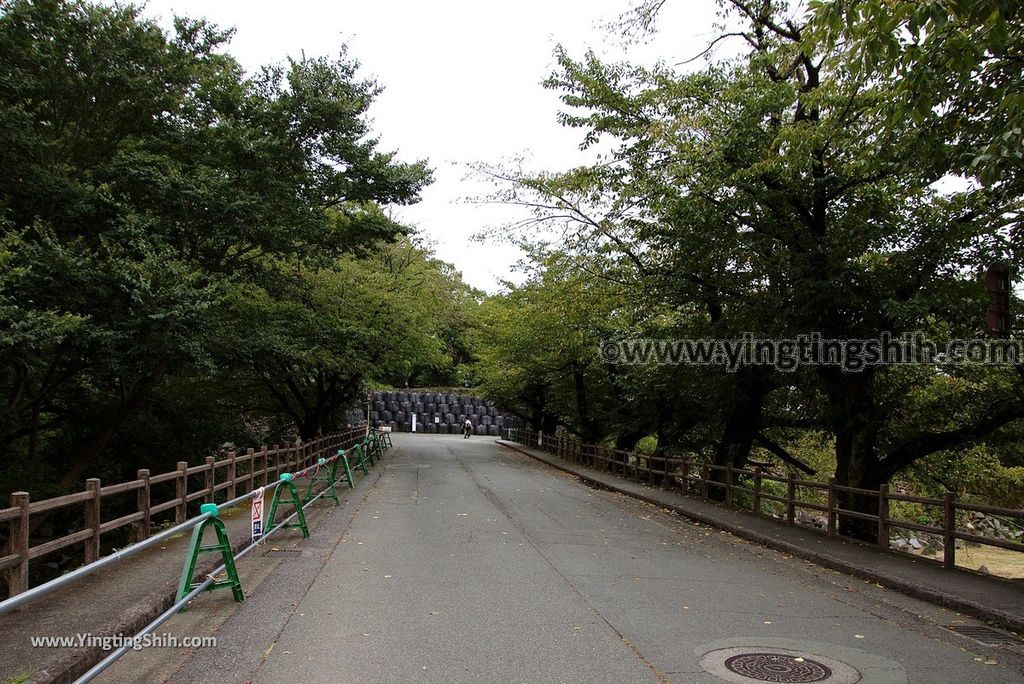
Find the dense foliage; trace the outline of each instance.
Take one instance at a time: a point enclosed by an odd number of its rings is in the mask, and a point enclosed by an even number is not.
[[[484,383],[492,393],[517,402],[536,428],[558,424],[587,441],[612,440],[628,448],[644,435],[655,434],[660,450],[696,452],[720,465],[772,459],[813,471],[795,453],[811,434],[832,451],[834,475],[839,484],[874,489],[931,457],[933,479],[944,479],[941,463],[982,448],[1016,466],[1024,405],[1022,374],[1012,366],[921,364],[851,368],[819,364],[790,369],[748,364],[729,374],[722,366],[610,364],[597,354],[600,343],[630,338],[691,339],[792,338],[817,331],[824,339],[861,340],[920,332],[938,341],[984,337],[987,294],[979,273],[992,262],[1003,261],[1019,277],[1022,32],[1024,13],[1019,3],[816,1],[803,8],[769,0],[723,0],[721,34],[712,45],[731,40],[744,47],[734,59],[713,58],[694,70],[603,63],[593,52],[578,58],[563,52],[547,86],[563,94],[565,126],[582,131],[583,146],[612,150],[596,164],[561,173],[529,175],[492,171],[505,182],[502,199],[534,208],[536,224],[562,231],[558,245],[540,245],[528,283],[487,304],[489,332],[480,351]],[[664,0],[643,4],[636,22],[650,26]],[[845,503],[860,509],[872,505],[866,500]]]
[[[163,470],[181,458],[195,458],[227,440],[247,444],[298,436],[306,438],[339,427],[345,409],[374,383],[450,382],[460,351],[450,342],[463,322],[450,304],[476,302],[457,274],[386,213],[388,205],[413,203],[432,176],[424,162],[405,163],[378,147],[365,115],[380,87],[357,76],[358,64],[342,51],[337,59],[303,58],[247,75],[225,50],[230,35],[204,22],[178,18],[172,32],[163,31],[130,6],[99,6],[75,0],[15,0],[0,7],[0,229],[0,368],[3,477],[0,489],[29,489],[36,498],[67,487],[86,475],[120,479],[142,466]]]
[[[373,386],[475,386],[543,431],[562,430],[627,450],[695,453],[719,465],[771,461],[863,489],[909,477],[930,490],[955,489],[1019,505],[1024,376],[1020,365],[742,365],[616,364],[599,349],[625,339],[787,339],[803,333],[853,341],[920,332],[937,341],[983,337],[989,296],[978,274],[995,261],[1005,262],[1019,285],[1024,11],[1017,1],[721,0],[721,24],[702,64],[643,67],[561,52],[547,86],[564,98],[562,123],[602,156],[591,166],[534,175],[491,169],[502,199],[534,210],[518,238],[529,253],[526,282],[485,299],[388,212],[388,206],[413,203],[432,176],[424,161],[406,163],[379,148],[365,116],[380,86],[362,78],[350,56],[294,60],[247,75],[225,50],[230,35],[202,21],[179,19],[167,33],[132,8],[97,6],[78,0],[15,0],[0,7],[0,370],[4,489],[29,488],[38,497],[69,487],[87,474],[119,479],[144,466],[161,470],[220,445],[312,436],[335,428]],[[627,31],[654,30],[663,0],[639,5]],[[716,48],[730,43],[736,57],[716,58]],[[868,511],[872,501],[854,499],[842,504]],[[848,520],[849,533],[871,536]]]

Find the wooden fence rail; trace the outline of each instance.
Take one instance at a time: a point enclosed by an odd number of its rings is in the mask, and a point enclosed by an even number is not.
[[[943,540],[943,565],[948,568],[956,567],[956,541],[962,541],[1024,553],[1024,542],[989,537],[960,530],[957,525],[962,513],[975,513],[1012,519],[1024,528],[1024,510],[1003,508],[958,501],[954,492],[947,492],[940,498],[892,492],[883,484],[876,491],[839,485],[833,480],[822,482],[795,479],[792,474],[782,477],[762,472],[759,468],[745,469],[668,456],[638,454],[591,444],[583,444],[571,436],[539,434],[528,428],[508,429],[509,439],[576,463],[600,469],[619,476],[668,489],[679,489],[685,494],[709,500],[712,491],[723,491],[722,500],[727,506],[746,508],[756,515],[778,518],[790,525],[798,525],[797,511],[801,509],[823,513],[826,521],[824,532],[828,536],[839,536],[840,520],[861,520],[876,531],[878,549],[888,552],[891,529],[903,529],[935,535]],[[942,525],[928,525],[891,517],[891,502],[904,502],[941,509]],[[878,510],[871,513],[844,507],[852,497],[865,497],[873,503],[863,508]],[[764,492],[765,482],[785,485],[786,495]],[[782,504],[785,510],[778,515],[764,512],[765,502]],[[823,503],[801,499],[800,490],[818,492]],[[743,495],[744,505],[736,506],[737,494]]]
[[[129,540],[134,543],[147,539],[152,534],[154,517],[172,510],[175,525],[188,519],[189,506],[193,501],[213,502],[219,492],[226,491],[225,501],[275,480],[283,473],[296,471],[314,463],[318,458],[331,456],[337,449],[349,449],[365,435],[365,429],[359,428],[344,432],[319,437],[303,445],[254,449],[247,449],[243,455],[233,451],[219,461],[209,455],[202,464],[191,466],[185,461],[178,462],[175,471],[153,475],[146,469],[138,469],[136,480],[103,486],[98,478],[87,479],[85,491],[32,502],[28,492],[13,492],[10,497],[10,507],[0,509],[0,523],[8,526],[6,547],[0,556],[0,569],[5,575],[8,597],[23,592],[29,587],[29,561],[69,547],[83,544],[83,559],[86,564],[100,558],[102,535],[129,526]],[[31,516],[72,506],[84,506],[82,529],[36,545],[30,541]],[[134,493],[135,511],[111,520],[103,521],[103,498]],[[173,496],[165,501],[154,502],[153,486],[173,483]],[[203,484],[198,489],[190,488],[190,481],[197,482],[195,476],[201,476]]]

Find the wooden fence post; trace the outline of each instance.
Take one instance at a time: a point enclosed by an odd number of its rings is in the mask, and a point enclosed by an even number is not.
[[[761,474],[761,468],[756,466],[754,470],[753,491],[753,511],[756,516],[760,517],[762,513],[761,491],[762,485]]]
[[[266,486],[267,478],[266,480],[268,474],[266,470],[267,465],[270,465],[267,463],[266,444],[259,447],[259,454],[260,470],[263,474],[263,478],[259,486]],[[253,487],[255,490],[256,486],[254,483]]]
[[[175,497],[179,504],[175,508],[175,523],[179,524],[183,522],[187,519],[187,475],[188,463],[180,460],[177,464],[178,475],[175,480]]]
[[[827,497],[827,536],[831,537],[835,536],[836,530],[836,520],[837,516],[835,512],[837,505],[836,498],[836,491],[834,488],[835,482],[835,478],[830,478],[828,482]]]
[[[8,595],[12,596],[24,592],[28,587],[29,567],[30,499],[30,493],[22,491],[11,493],[10,498],[11,507],[19,508],[19,516],[10,522],[8,548],[9,554],[18,556],[18,563],[7,570],[7,581]]]
[[[731,464],[727,464],[725,474],[726,504],[727,506],[732,507],[733,503],[733,469]]]
[[[710,470],[707,461],[703,461],[701,468],[701,496],[706,502],[708,498],[708,481]]]
[[[274,475],[273,480],[276,481],[279,477],[281,468],[280,467],[280,444],[274,444],[272,448],[274,452]]]
[[[245,460],[248,464],[245,481],[246,485],[245,493],[251,492],[255,487],[255,448],[247,448],[245,458]]]
[[[206,470],[204,474],[204,487],[205,491],[204,496],[205,503],[215,503],[214,488],[216,486],[215,465],[215,456],[206,456],[205,461]]]
[[[150,512],[151,504],[150,473],[150,469],[139,469],[137,472],[137,479],[142,480],[142,485],[137,491],[137,507],[138,511],[142,516],[139,522],[135,526],[134,542],[139,542],[149,538],[151,531]]]
[[[228,453],[227,476],[227,500],[233,500],[236,496],[237,462],[237,453],[233,450]]]
[[[888,524],[889,512],[888,484],[881,484],[879,487],[878,520],[877,543],[879,551],[885,551],[889,550],[889,528]]]
[[[787,477],[787,511],[786,518],[789,525],[795,525],[796,497],[796,486],[793,474],[790,472]]]
[[[691,463],[689,459],[683,459],[681,464],[682,472],[682,482],[681,487],[683,495],[689,495],[689,487],[690,467]],[[667,473],[668,463],[666,459],[665,465],[666,471],[666,482],[667,480]]]
[[[956,529],[956,517],[955,492],[947,491],[944,496],[944,566],[949,569],[956,568],[955,555],[956,550],[954,533]]]
[[[93,531],[92,535],[84,541],[84,563],[88,564],[99,559],[100,553],[101,496],[100,490],[101,486],[100,478],[88,478],[86,482],[86,490],[91,493],[91,498],[85,501],[84,527]]]

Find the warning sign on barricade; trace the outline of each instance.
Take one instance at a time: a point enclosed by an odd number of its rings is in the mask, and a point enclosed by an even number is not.
[[[264,528],[264,490],[255,490],[255,494],[252,500],[251,516],[252,524],[252,537],[254,541],[258,540],[263,534]]]

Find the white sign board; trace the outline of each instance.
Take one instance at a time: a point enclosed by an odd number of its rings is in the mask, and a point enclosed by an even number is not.
[[[252,538],[255,541],[262,537],[264,525],[264,490],[260,489],[255,491],[252,501],[251,513],[252,529]]]

